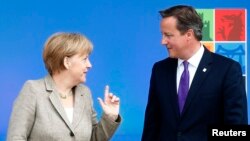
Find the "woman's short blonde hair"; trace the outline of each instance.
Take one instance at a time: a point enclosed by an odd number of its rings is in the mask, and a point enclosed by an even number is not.
[[[52,75],[56,72],[60,72],[62,70],[66,69],[64,65],[64,58],[66,57],[70,57],[77,54],[82,55],[87,55],[91,53],[93,49],[93,46],[90,40],[87,39],[84,35],[77,33],[71,33],[59,32],[61,33],[56,33],[49,37],[44,46],[43,54],[43,58],[45,65],[46,68],[51,75]]]

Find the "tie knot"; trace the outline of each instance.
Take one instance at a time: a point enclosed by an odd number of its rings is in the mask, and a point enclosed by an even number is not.
[[[184,68],[184,69],[188,69],[188,64],[190,64],[186,61],[183,62]]]

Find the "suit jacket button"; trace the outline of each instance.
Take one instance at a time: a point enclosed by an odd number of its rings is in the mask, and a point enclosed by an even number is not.
[[[70,132],[70,136],[73,137],[74,135],[74,133],[72,132]]]

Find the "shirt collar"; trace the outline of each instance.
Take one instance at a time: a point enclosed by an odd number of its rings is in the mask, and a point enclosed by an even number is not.
[[[204,48],[202,44],[199,49],[192,57],[187,60],[189,63],[191,65],[197,68],[201,59],[205,49]],[[178,66],[180,66],[183,62],[184,60],[178,58]]]

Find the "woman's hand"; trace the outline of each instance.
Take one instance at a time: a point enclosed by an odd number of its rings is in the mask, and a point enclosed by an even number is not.
[[[107,86],[109,85],[105,86],[104,95],[104,100],[102,100],[102,99],[98,97],[99,102],[105,114],[107,115],[114,120],[116,120],[118,116],[119,112],[120,105],[120,101],[119,97],[116,96],[109,92],[109,86]]]

